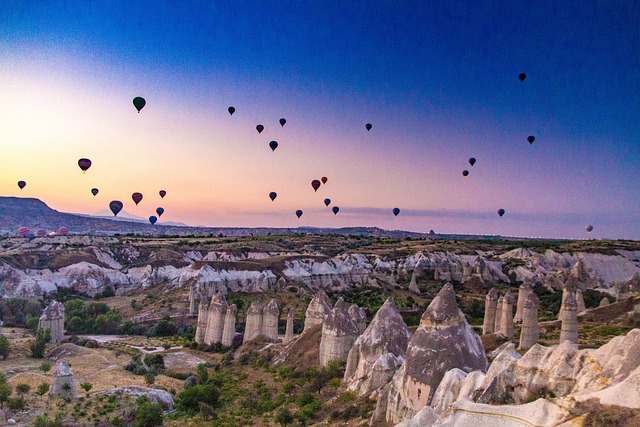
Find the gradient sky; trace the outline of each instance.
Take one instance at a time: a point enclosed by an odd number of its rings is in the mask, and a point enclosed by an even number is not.
[[[162,220],[213,226],[370,226],[426,232],[584,238],[587,223],[595,226],[591,237],[640,239],[640,3],[636,1],[541,2],[323,1],[53,1],[43,2],[0,0],[0,195],[35,196],[59,211],[89,213],[105,210],[112,199],[123,200],[126,212],[143,218],[153,214],[157,205],[166,208]],[[90,158],[94,165],[83,175],[76,163],[81,156]],[[309,181],[326,175],[329,181],[314,194]],[[131,101],[136,96],[146,97],[147,105],[138,115]],[[323,205],[325,196],[341,209],[337,216]],[[145,195],[137,207],[129,196],[136,190]],[[281,144],[274,153],[267,146],[271,139]],[[279,193],[274,203],[267,197],[270,190]],[[259,122],[266,127],[260,136],[254,128]],[[521,71],[528,74],[524,84],[516,78]],[[17,180],[27,181],[25,190],[18,190]],[[305,211],[299,221],[293,213],[297,208]],[[169,193],[163,201],[157,194],[161,188]],[[393,206],[402,209],[398,218],[391,214]],[[463,168],[471,170],[468,180],[461,177]],[[466,161],[472,156],[478,160],[473,168]],[[92,187],[101,189],[97,197],[89,194]],[[237,109],[232,117],[226,110],[231,104]],[[284,128],[277,123],[280,117],[288,119]],[[529,134],[537,138],[531,146],[526,139]],[[499,207],[507,211],[501,219],[496,212]]]

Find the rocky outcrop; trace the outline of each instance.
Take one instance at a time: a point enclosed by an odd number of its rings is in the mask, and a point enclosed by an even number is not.
[[[533,294],[533,290],[531,284],[525,281],[519,288],[516,308],[516,312],[514,318],[514,322],[521,323],[523,319],[524,304],[529,295]]]
[[[294,337],[294,318],[295,312],[293,308],[291,308],[288,312],[287,316],[287,320],[285,332],[285,337],[284,341],[287,342],[291,341]]]
[[[485,310],[483,324],[483,335],[490,334],[494,332],[496,313],[497,306],[498,294],[495,288],[491,288],[487,295],[485,299]]]
[[[77,382],[68,364],[65,360],[58,361],[54,375],[53,383],[50,389],[49,394],[54,397],[59,397],[71,399],[75,399],[77,396]]]
[[[500,328],[498,332],[508,339],[513,341],[514,334],[513,311],[513,298],[509,290],[503,297],[502,307],[500,311],[501,315]]]
[[[264,306],[255,300],[251,305],[247,311],[243,343],[250,341],[263,334],[263,320]]]
[[[276,341],[278,338],[278,329],[279,317],[280,313],[278,305],[275,299],[271,299],[269,303],[265,308],[263,312],[263,326],[261,334],[267,337],[272,341]]]
[[[204,343],[209,345],[222,342],[222,337],[224,330],[225,317],[228,306],[225,296],[218,291],[212,298],[209,304],[208,311],[206,332],[205,333]]]
[[[198,314],[197,321],[196,325],[195,342],[202,345],[205,341],[205,335],[207,330],[208,318],[208,303],[203,297],[200,301],[198,308]]]
[[[335,360],[346,362],[347,356],[355,340],[359,334],[357,325],[349,314],[347,304],[340,297],[323,324],[319,355],[321,365],[326,366],[330,361]]]
[[[575,299],[572,293],[568,292],[563,304],[562,313],[560,339],[561,343],[566,340],[576,344],[578,343],[577,307]]]
[[[126,395],[138,397],[143,396],[151,403],[159,404],[164,411],[170,411],[174,409],[174,401],[172,396],[169,392],[162,390],[136,386],[128,386],[126,387],[119,387],[107,390],[94,392],[95,394],[106,395]]]
[[[64,338],[64,312],[65,312],[63,304],[53,300],[44,310],[39,319],[38,328],[41,329],[49,329],[51,333],[51,343],[56,343],[61,342]]]
[[[523,350],[527,350],[537,343],[539,339],[538,310],[539,300],[535,293],[532,293],[526,297],[527,299],[523,306],[523,314],[519,348]]]
[[[359,334],[362,334],[366,328],[366,313],[364,309],[360,308],[355,304],[352,304],[349,308],[348,312],[352,319],[356,324],[358,328]]]
[[[309,304],[305,314],[304,331],[311,327],[322,324],[331,311],[331,306],[325,291],[319,290]]]
[[[399,422],[412,417],[422,408],[429,403],[436,389],[447,371],[454,368],[458,368],[465,372],[487,369],[487,360],[480,338],[466,321],[464,316],[456,305],[455,294],[451,285],[447,283],[430,304],[421,319],[419,327],[409,342],[404,363],[383,392],[380,405],[386,406],[385,417],[388,422]]]
[[[189,288],[189,293],[188,297],[189,301],[189,314],[196,314],[197,311],[196,306],[196,294],[195,287],[196,286],[192,285]]]
[[[617,296],[618,300],[627,299],[631,297],[640,295],[640,273],[635,273],[633,277],[628,281],[620,286]]]
[[[392,299],[388,298],[380,308],[363,334],[357,338],[348,354],[344,380],[348,389],[354,391],[359,396],[370,396],[389,382],[403,361],[410,336],[408,329]]]
[[[495,316],[494,327],[493,331],[497,333],[498,331],[499,333],[501,325],[502,317],[502,307],[504,299],[504,296],[500,296],[497,301]]]
[[[223,333],[221,342],[224,346],[231,347],[233,343],[236,333],[236,318],[237,308],[235,304],[233,304],[228,307],[225,315]]]

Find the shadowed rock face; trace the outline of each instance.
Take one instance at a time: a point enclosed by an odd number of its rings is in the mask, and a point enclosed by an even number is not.
[[[320,290],[311,301],[306,311],[305,317],[304,330],[305,330],[316,325],[322,324],[331,311],[331,306],[328,297],[324,291]]]
[[[50,390],[50,395],[52,396],[66,398],[75,399],[77,395],[77,382],[68,364],[65,360],[60,360],[56,366],[56,369],[54,375],[54,380]]]
[[[618,297],[619,300],[624,299],[640,294],[640,273],[635,273],[633,277],[627,282],[622,285],[619,290]]]
[[[424,405],[428,404],[446,372],[451,369],[457,368],[465,372],[476,370],[486,371],[488,363],[480,338],[466,321],[464,315],[457,307],[453,286],[446,284],[431,303],[423,315],[418,329],[409,342],[404,363],[387,388],[386,405],[386,421],[399,422],[416,414]]]
[[[341,297],[337,302],[324,322],[323,326],[321,343],[320,344],[320,364],[324,366],[331,360],[336,360],[345,361],[353,343],[359,334],[358,328],[356,324],[349,314],[347,305]]]
[[[392,299],[390,297],[380,308],[362,335],[357,338],[348,355],[344,379],[347,383],[347,388],[354,391],[361,396],[368,396],[388,383],[403,360],[410,337],[409,331]]]

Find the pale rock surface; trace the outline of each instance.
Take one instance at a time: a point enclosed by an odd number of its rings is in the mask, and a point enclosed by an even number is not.
[[[119,387],[107,390],[94,392],[96,394],[113,395],[117,395],[121,394],[138,397],[143,396],[151,403],[159,404],[163,409],[165,411],[170,411],[174,409],[174,401],[172,395],[168,392],[160,389],[156,389],[137,386],[127,386],[123,387]]]
[[[53,383],[50,389],[49,394],[54,397],[59,397],[73,399],[77,398],[77,382],[68,364],[65,360],[58,361],[54,375]]]
[[[355,340],[359,334],[358,327],[349,314],[347,305],[342,298],[339,298],[329,315],[325,320],[323,324],[319,353],[320,364],[325,367],[330,361],[335,360],[346,362],[347,356]]]
[[[366,328],[366,313],[364,309],[360,308],[355,304],[352,304],[349,308],[348,312],[352,319],[356,324],[358,328],[359,334],[362,334]]]
[[[531,348],[534,344],[538,342],[539,338],[538,312],[539,300],[535,293],[530,293],[523,305],[523,314],[519,348],[525,350]]]
[[[222,339],[221,343],[225,346],[230,347],[233,345],[233,341],[235,337],[236,331],[236,323],[237,305],[233,304],[228,307],[225,316],[223,332]]]
[[[42,315],[39,317],[38,329],[49,329],[51,333],[51,343],[56,343],[61,342],[64,338],[64,316],[65,310],[63,304],[53,300],[44,310]]]
[[[264,307],[260,302],[254,301],[251,305],[247,311],[246,317],[245,330],[243,339],[243,343],[249,342],[262,334],[263,328],[263,317]]]
[[[222,341],[222,337],[224,330],[225,317],[228,306],[226,299],[222,293],[216,292],[209,303],[207,319],[207,325],[205,333],[204,343],[209,345],[223,342]]]
[[[331,311],[331,306],[325,291],[319,290],[309,304],[305,314],[304,331],[311,327],[322,324]]]
[[[278,338],[278,329],[279,317],[280,313],[278,305],[275,299],[271,299],[269,303],[265,308],[263,312],[263,329],[261,334],[273,341],[276,341]]]
[[[561,343],[566,340],[576,344],[578,343],[577,307],[575,299],[572,292],[566,292],[567,296],[563,303],[561,310],[562,313],[560,338],[559,339]]]
[[[524,304],[528,296],[532,294],[533,290],[531,284],[525,281],[519,288],[517,300],[516,311],[513,321],[517,323],[521,323],[523,319],[524,308]]]
[[[495,329],[495,321],[497,309],[498,294],[495,288],[491,288],[486,297],[485,302],[485,311],[483,323],[483,335],[493,333]]]
[[[291,341],[294,337],[294,318],[295,312],[293,308],[291,308],[288,312],[287,316],[287,320],[285,332],[285,337],[284,341],[286,342]]]
[[[628,281],[620,286],[617,296],[618,300],[626,299],[635,296],[640,295],[640,273],[635,273],[633,277]]]
[[[513,309],[513,297],[508,289],[503,298],[502,305],[500,312],[501,316],[500,325],[498,332],[510,340],[513,340],[514,334]]]

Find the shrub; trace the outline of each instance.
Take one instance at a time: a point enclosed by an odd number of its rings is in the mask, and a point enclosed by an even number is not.
[[[10,346],[8,338],[3,335],[0,335],[0,355],[4,361],[5,360],[6,360],[9,354],[10,350]]]
[[[163,423],[163,415],[161,405],[149,403],[144,397],[138,399],[138,405],[135,411],[133,426],[136,427],[150,427],[161,426]]]
[[[25,402],[23,398],[21,397],[16,397],[14,398],[9,398],[7,401],[7,406],[12,410],[18,410],[23,411],[25,408]]]
[[[219,396],[219,392],[216,386],[212,384],[200,384],[186,389],[179,394],[179,399],[178,406],[185,410],[195,411],[199,410],[199,403],[202,402],[213,406],[217,404]]]
[[[30,344],[30,348],[31,354],[33,358],[44,358],[44,356],[46,345],[51,339],[51,333],[50,329],[39,329],[36,335],[35,341]]]

